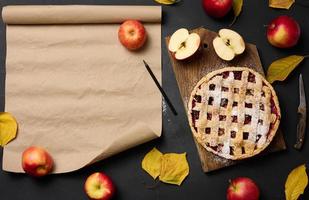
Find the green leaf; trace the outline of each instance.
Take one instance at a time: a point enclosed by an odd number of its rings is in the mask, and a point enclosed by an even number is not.
[[[240,14],[242,10],[243,4],[243,0],[233,0],[233,6],[234,18],[231,24],[229,25],[231,26],[236,22],[237,18]]]
[[[307,187],[308,181],[308,177],[306,171],[306,167],[304,164],[292,170],[288,176],[288,177],[285,184],[285,192],[286,200],[297,200],[301,194],[303,194],[306,187]]]
[[[302,62],[305,57],[303,56],[296,55],[292,55],[287,57],[279,59],[273,62],[269,67],[267,73],[267,80],[271,83],[273,83],[275,81],[281,81],[285,80],[292,71]]]
[[[285,9],[289,9],[295,2],[295,0],[269,0],[269,7],[274,8]]]
[[[167,5],[171,5],[179,2],[179,0],[155,0],[156,2],[162,4]]]
[[[17,131],[17,123],[14,117],[10,114],[6,112],[1,112],[0,115],[0,146],[4,146],[16,137]]]

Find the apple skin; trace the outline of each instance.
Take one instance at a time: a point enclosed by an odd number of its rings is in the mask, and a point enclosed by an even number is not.
[[[115,187],[110,177],[105,174],[101,172],[96,172],[92,174],[86,179],[86,181],[84,185],[84,189],[89,199],[94,200],[110,200],[113,196],[115,192]]]
[[[267,32],[267,37],[269,42],[274,46],[280,48],[288,48],[292,47],[296,45],[299,39],[301,31],[300,28],[299,24],[292,18],[288,16],[284,15],[282,15],[272,20],[268,27]]]
[[[230,184],[227,190],[227,200],[258,200],[260,195],[260,192],[258,187],[255,182],[251,179],[246,177],[239,177],[230,181]]]
[[[33,146],[28,148],[23,152],[22,157],[22,167],[25,172],[30,175],[36,177],[41,177],[46,175],[50,173],[53,167],[53,160],[49,153],[44,149],[40,147]]]
[[[118,31],[118,38],[122,45],[128,49],[131,50],[137,50],[141,48],[144,44],[147,38],[147,33],[142,23],[136,20],[126,20],[126,21],[122,23]]]
[[[225,16],[231,10],[233,2],[233,0],[203,0],[203,5],[204,9],[209,16],[217,18],[221,18]]]

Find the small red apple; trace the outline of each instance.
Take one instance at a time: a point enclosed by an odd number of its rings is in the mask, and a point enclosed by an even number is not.
[[[87,179],[84,185],[84,189],[89,199],[94,200],[107,200],[111,199],[114,194],[115,190],[114,184],[113,183],[111,179],[105,174],[101,172],[98,172],[91,174]]]
[[[136,50],[141,48],[144,44],[146,40],[147,36],[147,34],[145,28],[142,23],[136,20],[128,20],[121,24],[121,25],[118,32],[118,36],[119,40],[123,46],[130,50]]]
[[[217,18],[221,18],[225,16],[230,10],[232,8],[233,0],[203,0],[203,6],[206,12],[209,16]]]
[[[259,198],[260,192],[258,187],[255,182],[251,179],[246,177],[239,177],[237,178],[232,180],[227,190],[227,200],[258,200]]]
[[[52,158],[48,152],[44,149],[40,147],[37,147],[33,146],[28,148],[23,152],[22,157],[22,167],[25,172],[30,175],[37,177],[41,177],[46,175],[51,172],[51,171],[53,167],[53,162]]]
[[[267,36],[268,40],[273,46],[281,48],[287,48],[292,47],[296,45],[299,39],[301,33],[299,24],[292,18],[288,16],[284,15],[278,17],[273,20],[272,21],[268,27],[267,32]]]

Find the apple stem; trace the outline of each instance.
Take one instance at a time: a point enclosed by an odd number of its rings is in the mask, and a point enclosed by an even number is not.
[[[232,186],[235,192],[237,189],[236,185],[232,184]]]
[[[231,179],[229,179],[229,182],[235,192],[236,188],[237,189],[235,184],[233,184]]]

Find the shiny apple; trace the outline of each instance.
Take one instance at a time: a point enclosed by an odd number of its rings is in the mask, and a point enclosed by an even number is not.
[[[268,25],[267,32],[267,37],[269,42],[274,46],[280,48],[288,48],[292,47],[296,45],[299,39],[301,32],[298,22],[291,17],[284,15],[278,17],[271,21],[272,22]]]
[[[25,172],[31,176],[40,177],[44,176],[50,173],[53,167],[53,160],[49,153],[44,149],[40,147],[33,146],[28,148],[23,152],[22,157],[22,167]]]
[[[217,18],[221,18],[225,16],[231,10],[233,2],[233,0],[203,0],[203,5],[204,9],[209,16]]]
[[[232,180],[231,181],[229,186],[227,190],[227,200],[258,200],[260,195],[260,193],[259,189],[257,185],[252,179],[245,177],[239,177]]]
[[[92,174],[86,179],[86,181],[84,185],[84,189],[89,199],[94,200],[110,200],[113,196],[115,192],[115,187],[110,177],[105,174],[101,172],[97,172]]]
[[[130,50],[137,50],[141,48],[144,44],[147,38],[147,34],[145,28],[142,23],[136,20],[128,20],[124,22],[123,22],[120,27],[118,31],[118,38],[121,44],[125,47]]]

